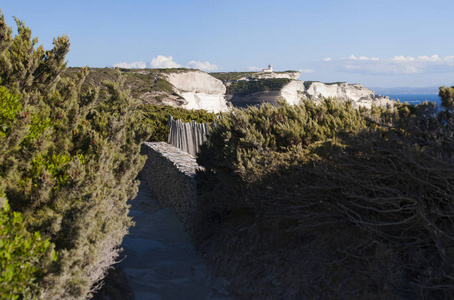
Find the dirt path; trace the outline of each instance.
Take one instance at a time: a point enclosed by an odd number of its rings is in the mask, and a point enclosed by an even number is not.
[[[139,192],[136,198],[130,202],[131,206],[130,213],[136,224],[130,230],[130,234],[125,237],[122,243],[124,260],[120,263],[136,300],[212,300],[231,299],[227,295],[221,279],[213,282],[204,260],[195,250],[187,233],[184,229],[183,223],[179,221],[173,208],[161,209],[157,201],[153,199],[145,184],[141,183]]]

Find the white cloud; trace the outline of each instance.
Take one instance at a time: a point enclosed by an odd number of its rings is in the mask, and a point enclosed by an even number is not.
[[[178,68],[182,67],[181,65],[173,61],[173,57],[171,56],[165,57],[167,56],[161,55],[156,56],[158,57],[153,58],[151,62],[150,63],[150,67],[155,68]]]
[[[300,69],[299,72],[303,74],[308,73],[314,73],[314,70],[310,69]]]
[[[183,66],[174,61],[172,56],[159,55],[153,58],[149,64],[149,68],[179,68],[183,67]],[[207,61],[191,61],[186,64],[186,68],[191,68],[203,70],[208,71],[214,71],[219,69],[218,66]],[[142,61],[137,62],[129,63],[122,62],[113,65],[114,67],[127,68],[147,68],[147,64]]]
[[[180,68],[184,66],[182,65],[181,65],[173,60],[173,57],[171,56],[158,55],[157,57],[153,58],[149,64],[151,68]],[[195,60],[188,62],[185,67],[190,68],[198,69],[207,71],[211,71],[218,70],[218,66],[207,61],[193,61]]]
[[[142,68],[146,68],[147,66],[145,62],[141,61],[138,62],[128,63],[123,62],[112,65],[115,67],[131,69],[133,68],[137,68],[141,69]]]
[[[403,61],[401,62],[408,61],[415,61],[416,59],[416,58],[408,56],[406,57],[402,55],[398,56],[395,56],[390,59],[390,60],[395,61]]]
[[[330,61],[333,60],[329,57],[327,57],[322,60],[326,61]]]
[[[320,66],[324,68],[329,68],[351,73],[362,74],[384,74],[420,74],[435,73],[454,72],[454,56],[450,56],[440,57],[439,55],[425,56],[420,56],[416,57],[400,55],[388,58],[383,58],[360,56],[359,57],[352,55],[346,58],[331,59],[323,59],[324,63]]]
[[[451,58],[451,56],[445,57],[446,58],[441,58],[437,55],[434,55],[430,57],[428,56],[420,56],[416,58],[417,60],[424,61],[437,61],[449,58],[450,60]]]
[[[213,71],[218,70],[218,66],[215,65],[210,63],[207,61],[203,62],[199,61],[191,61],[186,65],[189,69],[190,68],[198,69],[208,71]]]
[[[369,58],[365,56],[355,57],[357,56],[351,55],[345,59],[352,60],[369,60]]]

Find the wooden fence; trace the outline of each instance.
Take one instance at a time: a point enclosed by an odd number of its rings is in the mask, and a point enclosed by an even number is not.
[[[209,133],[209,128],[210,124],[206,123],[199,124],[194,121],[186,123],[181,122],[181,120],[174,120],[172,116],[169,114],[168,124],[170,132],[169,131],[168,143],[182,150],[187,152],[191,155],[195,157],[197,152],[199,151],[201,145],[207,140],[207,136]]]

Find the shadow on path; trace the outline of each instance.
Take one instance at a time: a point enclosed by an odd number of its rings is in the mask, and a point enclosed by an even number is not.
[[[135,223],[134,227],[130,228],[130,234],[124,237],[122,246],[125,250],[122,254],[124,260],[118,265],[122,268],[136,300],[205,300],[230,299],[227,295],[221,280],[213,282],[204,260],[195,250],[188,234],[185,230],[183,223],[179,221],[173,208],[167,208],[161,209],[157,200],[153,199],[145,183],[142,182],[137,197],[131,201],[130,215]]]

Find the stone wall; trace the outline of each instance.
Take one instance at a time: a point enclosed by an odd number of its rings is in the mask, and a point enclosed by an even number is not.
[[[144,167],[139,176],[147,185],[153,195],[159,202],[162,207],[174,207],[179,219],[185,224],[188,229],[191,229],[191,219],[196,208],[196,184],[195,177],[196,171],[199,167],[196,162],[196,159],[187,153],[173,146],[163,142],[146,142],[142,144],[141,153],[148,157]]]

